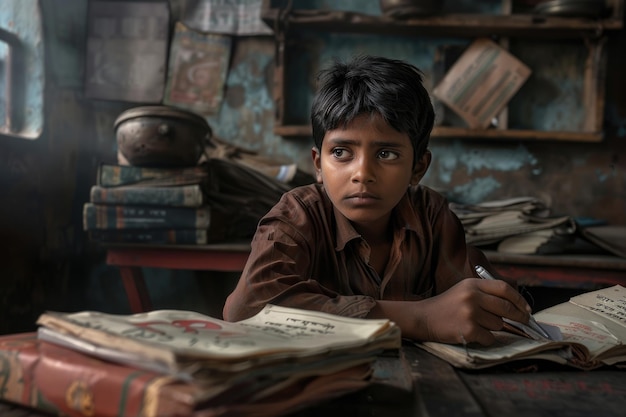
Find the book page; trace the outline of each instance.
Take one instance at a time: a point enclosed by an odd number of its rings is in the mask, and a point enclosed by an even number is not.
[[[568,343],[545,340],[536,340],[506,332],[493,332],[497,342],[489,346],[483,346],[478,344],[460,345],[432,342],[422,342],[417,345],[449,362],[454,366],[472,369],[479,369],[523,358],[534,358],[536,354],[541,354],[543,359],[547,359],[564,364],[570,355],[566,348]]]
[[[395,325],[388,320],[359,319],[333,315],[315,311],[293,309],[274,305],[267,305],[260,313],[248,319],[238,322],[238,324],[257,329],[263,333],[270,332],[282,338],[290,340],[289,344],[311,348],[327,346],[332,339],[332,345],[339,345],[357,340],[367,341],[386,332]]]
[[[546,323],[559,328],[563,337],[563,341],[578,343],[584,345],[593,357],[620,344],[619,339],[605,326],[599,322],[582,318],[557,314],[544,313],[541,316],[542,323]]]
[[[623,355],[626,350],[626,328],[619,312],[623,313],[624,303],[624,288],[616,284],[616,286],[595,291],[588,292],[572,298],[567,302],[552,306],[533,315],[542,322],[557,321],[555,324],[560,326],[566,341],[570,338],[576,338],[590,350],[593,356],[600,355],[605,364],[610,356]],[[555,316],[561,316],[560,325]]]
[[[254,317],[240,322],[232,323],[206,316],[192,311],[170,310],[160,310],[131,315],[114,315],[97,312],[61,313],[45,313],[39,319],[37,324],[105,346],[136,353],[154,352],[157,357],[159,353],[172,353],[176,356],[209,360],[214,359],[237,360],[266,355],[287,354],[291,356],[309,356],[336,349],[365,346],[375,342],[382,342],[382,347],[395,348],[400,346],[400,330],[389,320],[356,319],[309,311],[268,305]],[[167,361],[167,355],[163,355],[162,360]]]
[[[571,298],[569,302],[573,304],[593,312],[625,327],[626,331],[626,288],[618,285],[612,287],[582,294]]]

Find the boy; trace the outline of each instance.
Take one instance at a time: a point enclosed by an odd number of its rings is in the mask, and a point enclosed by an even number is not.
[[[311,150],[317,183],[294,189],[286,193],[260,222],[252,242],[251,254],[236,288],[229,296],[224,307],[224,318],[233,322],[254,315],[268,303],[356,317],[390,319],[400,327],[404,338],[452,343],[477,342],[487,346],[495,341],[491,331],[502,329],[504,318],[528,323],[530,308],[522,296],[504,281],[476,279],[474,264],[488,265],[482,253],[466,245],[462,226],[441,195],[419,183],[429,167],[431,154],[427,147],[434,120],[434,111],[419,70],[406,62],[379,57],[361,56],[348,63],[337,63],[320,73],[320,86],[312,104],[311,117],[315,147]]]

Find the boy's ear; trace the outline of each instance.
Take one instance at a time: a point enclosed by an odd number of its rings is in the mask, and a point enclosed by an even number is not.
[[[411,184],[415,185],[418,184],[426,173],[428,169],[432,159],[432,155],[430,151],[426,150],[420,159],[416,161],[411,178]]]
[[[323,183],[322,177],[321,174],[321,155],[319,149],[316,147],[312,147],[311,152],[312,158],[315,171],[316,181],[319,183]]]

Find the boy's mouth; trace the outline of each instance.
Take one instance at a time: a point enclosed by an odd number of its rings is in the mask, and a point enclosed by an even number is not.
[[[376,195],[371,193],[365,192],[358,192],[360,193],[355,193],[348,195],[345,199],[348,204],[355,206],[364,206],[371,205],[376,203],[381,199]]]
[[[368,192],[357,192],[359,193],[354,193],[347,196],[347,199],[373,199],[377,200],[380,198],[376,195]]]

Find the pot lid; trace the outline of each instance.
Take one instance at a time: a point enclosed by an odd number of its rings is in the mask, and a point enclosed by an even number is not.
[[[605,1],[599,0],[549,0],[547,1],[543,1],[537,4],[534,9],[535,13],[539,14],[566,17],[578,17],[597,18],[606,15],[608,9]]]
[[[180,119],[194,123],[210,129],[208,122],[201,116],[195,113],[185,110],[169,106],[141,106],[129,109],[121,113],[117,118],[114,123],[115,128],[123,122],[134,118],[141,117],[171,118]]]

